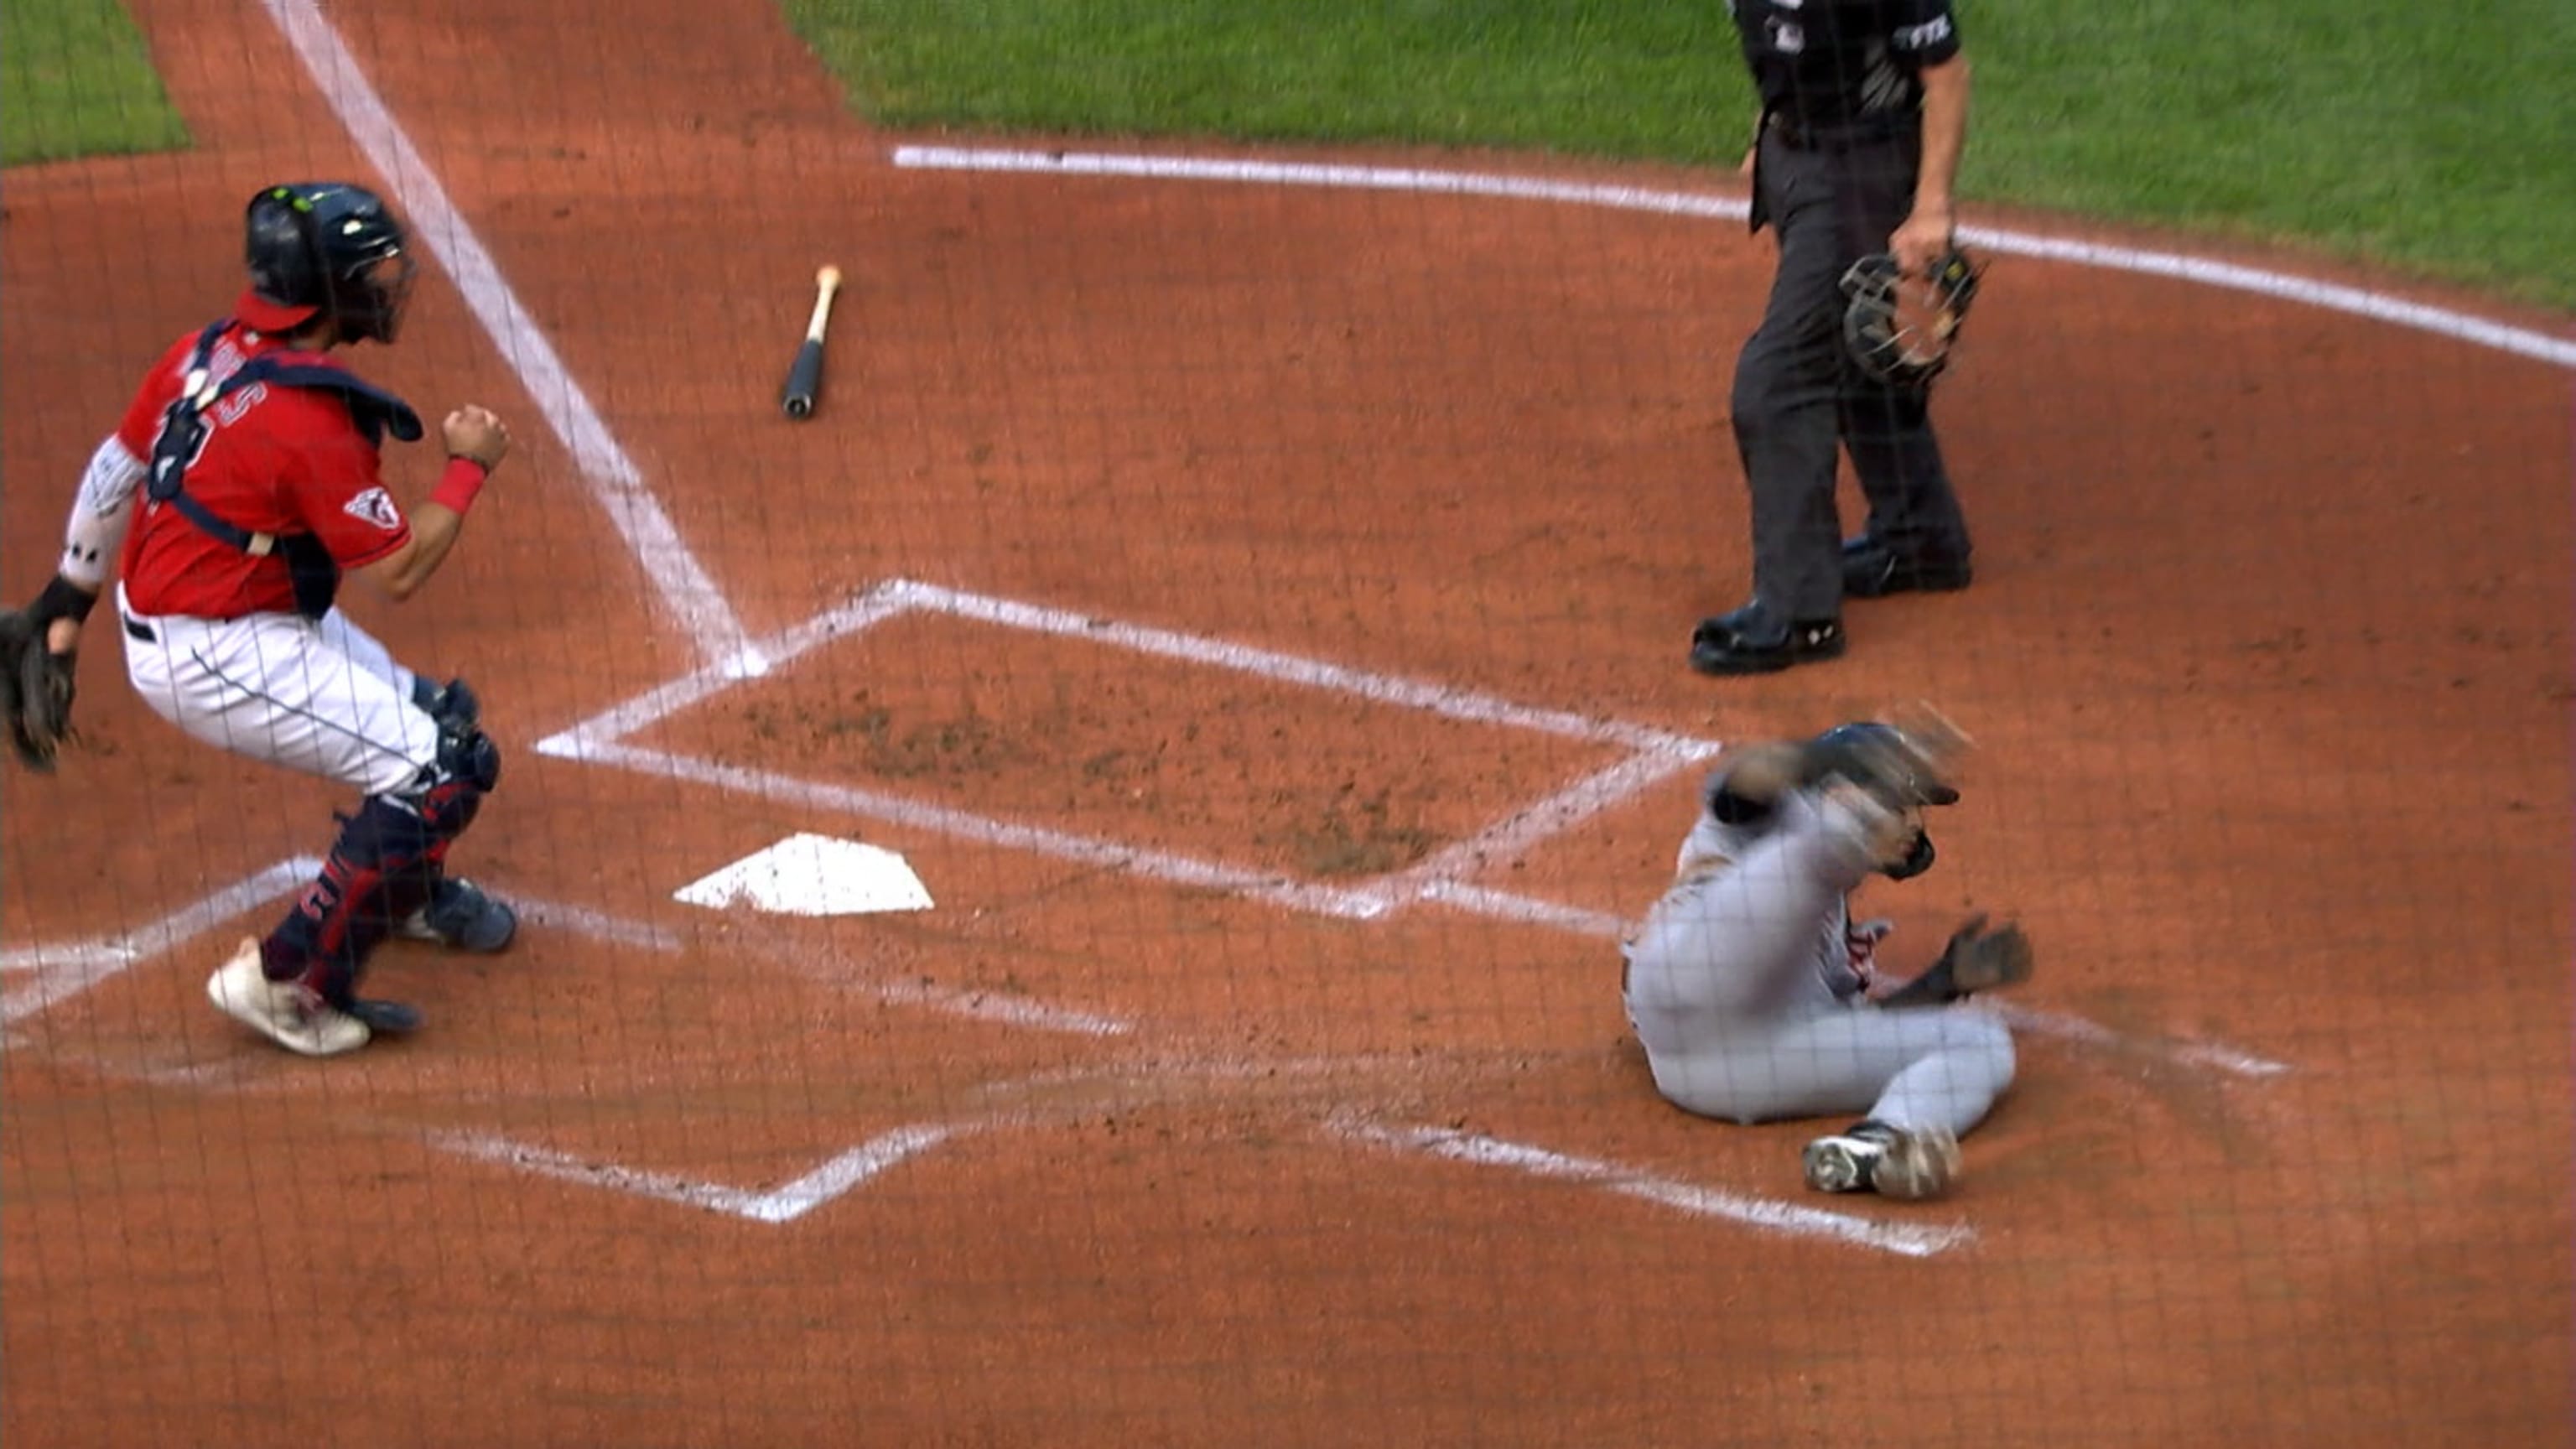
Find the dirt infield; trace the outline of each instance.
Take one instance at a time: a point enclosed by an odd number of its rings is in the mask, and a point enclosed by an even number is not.
[[[1409,1444],[2506,1445],[2560,1440],[2570,1424],[2569,962],[2570,372],[2554,362],[2296,301],[2019,255],[1999,260],[1941,416],[1981,544],[1973,591],[1853,607],[1850,658],[1768,680],[1713,684],[1682,667],[1689,625],[1745,588],[1743,497],[1722,409],[1733,350],[1758,315],[1768,256],[1724,216],[1391,186],[1291,185],[901,166],[757,0],[474,0],[313,10],[299,0],[135,4],[200,153],[11,172],[0,260],[0,518],[13,597],[43,577],[68,489],[150,355],[232,296],[239,200],[285,172],[383,181],[438,251],[403,347],[358,362],[425,410],[486,401],[521,441],[425,607],[355,606],[410,661],[474,678],[511,758],[461,861],[530,907],[522,946],[488,963],[390,947],[376,979],[430,1015],[421,1038],[318,1065],[264,1049],[203,1007],[202,976],[328,840],[330,792],[194,749],[140,709],[103,630],[83,667],[88,747],[52,782],[6,777],[0,1439],[30,1444]],[[1984,746],[1932,877],[1870,894],[1917,960],[1961,910],[2017,913],[2041,946],[2018,1085],[1970,1146],[1966,1191],[1928,1210],[1810,1199],[1795,1182],[1803,1126],[1720,1128],[1664,1109],[1623,1033],[1612,936],[1658,889],[1711,749],[1919,696],[1938,698]],[[797,831],[899,849],[939,901],[929,912],[817,920],[681,905],[680,887]],[[819,415],[787,424],[774,400],[821,261],[848,272]],[[1289,157],[1569,180],[1529,157]],[[1722,201],[1732,179],[1637,169],[1574,179]]]

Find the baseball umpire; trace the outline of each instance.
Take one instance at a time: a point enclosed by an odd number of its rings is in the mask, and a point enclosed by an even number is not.
[[[1875,954],[1889,927],[1851,921],[1847,898],[1872,872],[1907,880],[1932,867],[1935,853],[1920,812],[1958,801],[1950,776],[1956,738],[1866,720],[1839,726],[1810,740],[1764,742],[1731,749],[1709,778],[1671,886],[1624,943],[1623,1002],[1661,1095],[1687,1112],[1744,1123],[1842,1113],[1867,1114],[1806,1145],[1803,1166],[1807,1185],[1826,1192],[1873,1191],[1895,1198],[1929,1198],[1950,1188],[1960,1169],[1957,1138],[1981,1121],[2015,1073],[2014,1045],[2004,1019],[1971,996],[2029,978],[2033,953],[2020,928],[1973,918],[1955,930],[1942,957],[1912,980],[1894,986],[1876,970]]]
[[[1887,377],[1861,365],[1844,337],[1847,279],[1865,258],[1886,257],[1908,278],[1970,277],[1954,249],[1953,182],[1965,140],[1970,74],[1949,0],[1729,0],[1762,107],[1753,145],[1752,228],[1774,228],[1779,259],[1765,315],[1741,352],[1732,389],[1732,424],[1750,491],[1754,598],[1740,609],[1701,622],[1693,636],[1692,667],[1716,676],[1774,671],[1843,653],[1842,597],[1963,588],[1970,582],[1970,537],[1927,416],[1927,377]],[[1834,499],[1837,441],[1849,454],[1870,508],[1860,535],[1841,542]]]
[[[13,741],[30,767],[49,770],[68,718],[80,633],[115,564],[118,614],[130,682],[153,711],[198,741],[335,781],[360,793],[319,874],[265,939],[245,939],[206,987],[218,1009],[294,1052],[334,1055],[419,1024],[412,1008],[355,994],[371,950],[395,932],[473,951],[501,951],[516,931],[509,906],[444,868],[448,852],[497,782],[500,758],[462,681],[436,685],[400,665],[335,605],[344,572],[396,602],[412,597],[447,559],[479,490],[510,447],[507,429],[483,407],[460,407],[442,422],[447,466],[426,499],[406,513],[380,478],[380,442],[421,438],[421,419],[398,398],[360,379],[326,354],[359,341],[393,342],[404,318],[416,267],[406,226],[377,196],[354,184],[314,183],[271,186],[250,199],[245,220],[249,285],[230,315],[178,340],[151,368],[117,430],[95,449],[70,511],[59,568],[33,605],[0,621]]]

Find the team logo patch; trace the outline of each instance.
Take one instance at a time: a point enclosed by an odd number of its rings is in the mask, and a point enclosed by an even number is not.
[[[375,487],[364,491],[350,499],[344,506],[345,512],[382,530],[390,532],[399,529],[403,522],[402,516],[386,489]]]

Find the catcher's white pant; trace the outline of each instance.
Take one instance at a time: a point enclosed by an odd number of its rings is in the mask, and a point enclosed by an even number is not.
[[[388,649],[334,608],[317,622],[292,614],[261,613],[231,620],[132,614],[120,586],[118,601],[129,681],[153,711],[194,738],[229,751],[332,780],[368,795],[401,793],[437,759],[438,723],[414,702],[415,675],[395,662]]]
[[[1962,1134],[1982,1120],[2014,1074],[2015,1058],[2009,1028],[1982,1004],[1885,1010],[1861,997],[1848,963],[1846,896],[1872,869],[1862,844],[1867,824],[1841,803],[1800,791],[1785,798],[1770,826],[1740,843],[1729,864],[1685,875],[1652,911],[1628,944],[1627,1009],[1663,1096],[1691,1112],[1740,1123],[1856,1112],[1909,1132],[1936,1125]]]

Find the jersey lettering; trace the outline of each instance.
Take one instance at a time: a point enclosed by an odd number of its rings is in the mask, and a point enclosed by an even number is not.
[[[255,382],[227,396],[218,403],[214,413],[215,424],[220,427],[237,421],[267,395],[266,384]]]

